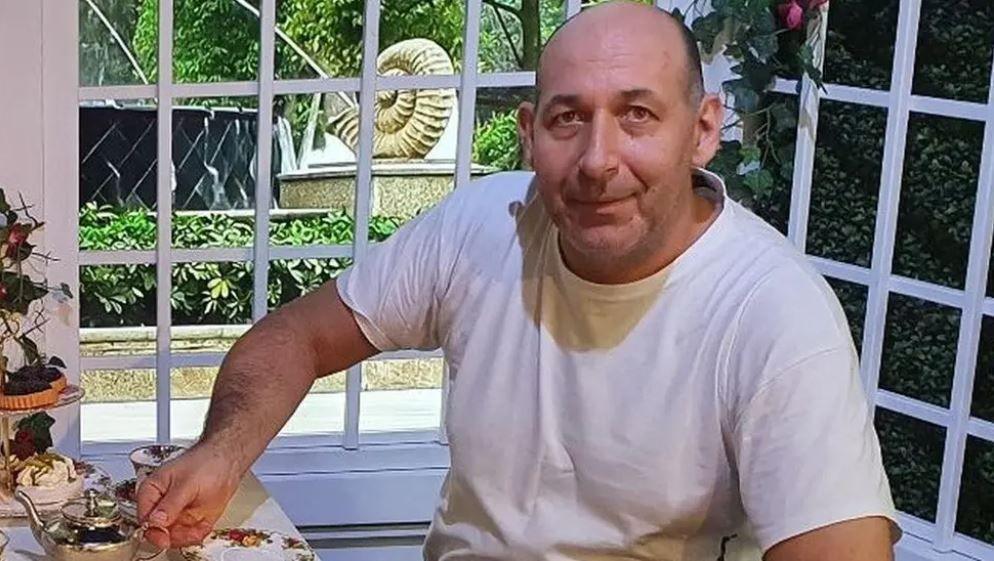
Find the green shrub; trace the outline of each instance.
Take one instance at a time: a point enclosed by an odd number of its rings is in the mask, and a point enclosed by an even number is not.
[[[251,323],[252,263],[229,262],[225,263],[182,263],[173,265],[172,276],[173,288],[171,296],[173,323],[177,325]],[[84,266],[81,272],[81,326],[88,327],[155,325],[155,265]],[[82,250],[153,250],[156,242],[155,216],[145,211],[91,206],[85,206],[80,215],[80,246]],[[205,215],[177,215],[173,217],[173,245],[178,249],[213,247],[243,247],[253,244],[253,227],[248,220],[221,214]],[[337,274],[350,263],[350,259],[311,259],[307,260],[277,260],[270,263],[267,300],[271,310],[317,287]],[[325,245],[348,244],[353,241],[354,221],[348,214],[336,211],[320,215],[300,216],[271,224],[271,243],[278,245]],[[370,221],[369,240],[382,241],[394,232],[400,224],[399,219],[373,216]]]
[[[521,169],[521,162],[517,129],[516,111],[495,113],[491,119],[481,124],[476,130],[473,145],[473,161],[480,164],[491,166],[503,171]]]

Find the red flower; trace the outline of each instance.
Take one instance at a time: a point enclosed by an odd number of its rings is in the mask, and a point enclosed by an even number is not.
[[[6,286],[7,285],[0,284],[0,300],[6,300],[8,295],[8,290]]]
[[[20,247],[27,239],[30,231],[27,226],[20,224],[13,224],[8,233],[7,241],[8,245],[6,249],[5,256],[11,258],[16,255]]]
[[[796,0],[790,0],[777,6],[779,16],[784,27],[790,30],[796,30],[801,28],[803,24],[804,9],[798,4]]]

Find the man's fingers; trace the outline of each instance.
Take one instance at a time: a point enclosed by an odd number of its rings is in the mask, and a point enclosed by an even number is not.
[[[167,549],[171,547],[170,535],[168,531],[162,528],[154,527],[148,527],[144,535],[146,540],[161,549]]]
[[[194,525],[179,525],[175,526],[170,529],[170,542],[173,547],[182,547],[201,544],[211,530],[211,526],[205,520]]]
[[[188,507],[196,495],[194,485],[165,483],[159,478],[149,478],[143,483],[143,487],[150,486],[148,503],[145,511],[146,515],[144,519],[149,525],[167,528],[175,523]]]
[[[160,476],[154,475],[143,480],[143,481],[136,491],[136,495],[137,509],[139,520],[145,520],[153,509],[158,504],[169,489],[169,482]]]

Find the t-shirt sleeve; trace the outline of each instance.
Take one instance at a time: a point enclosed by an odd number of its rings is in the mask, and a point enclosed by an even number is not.
[[[443,296],[447,286],[452,259],[446,248],[444,225],[447,203],[444,202],[405,224],[384,242],[373,245],[362,258],[358,260],[338,277],[337,286],[339,294],[346,306],[352,310],[360,328],[372,345],[381,351],[405,349],[431,350],[441,347],[440,311]]]
[[[852,347],[838,346],[813,353],[769,377],[745,405],[732,431],[733,445],[739,472],[740,493],[749,522],[763,551],[788,538],[834,523],[869,516],[884,516],[892,521],[892,539],[896,540],[900,535],[887,477],[883,468],[880,447],[858,372],[856,355]]]

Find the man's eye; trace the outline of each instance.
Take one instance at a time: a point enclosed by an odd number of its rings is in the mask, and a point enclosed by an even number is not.
[[[635,121],[643,121],[647,120],[652,117],[652,113],[647,109],[643,107],[637,106],[633,106],[628,111],[628,117]]]
[[[560,125],[567,125],[572,124],[579,121],[579,116],[578,112],[574,111],[565,111],[565,112],[558,114],[555,119],[555,124]]]

